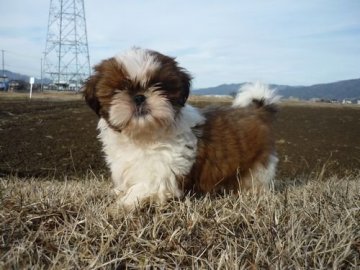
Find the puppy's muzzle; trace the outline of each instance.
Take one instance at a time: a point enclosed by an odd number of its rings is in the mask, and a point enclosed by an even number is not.
[[[145,102],[146,98],[144,95],[135,95],[133,99],[136,105],[139,106],[143,103]]]

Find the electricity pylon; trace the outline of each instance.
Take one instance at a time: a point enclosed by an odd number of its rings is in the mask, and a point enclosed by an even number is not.
[[[50,78],[59,90],[78,90],[84,81],[90,74],[90,65],[85,13],[84,4],[84,0],[50,0],[50,5],[45,53],[44,58],[44,70],[45,76]]]

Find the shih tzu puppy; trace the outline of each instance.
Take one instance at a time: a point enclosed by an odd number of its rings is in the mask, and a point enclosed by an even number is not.
[[[268,188],[274,176],[277,162],[272,131],[272,124],[278,99],[273,90],[259,83],[246,85],[241,88],[231,106],[207,108],[202,111],[187,104],[190,89],[191,77],[187,71],[179,66],[175,59],[155,51],[134,48],[124,53],[103,61],[94,68],[94,73],[86,82],[83,91],[86,102],[99,116],[98,129],[107,163],[110,168],[115,191],[118,197],[118,204],[126,208],[132,208],[144,200],[163,202],[171,198],[177,198],[189,191],[200,193],[247,190],[259,190]]]

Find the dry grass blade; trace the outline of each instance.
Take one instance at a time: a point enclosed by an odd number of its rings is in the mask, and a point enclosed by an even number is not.
[[[52,179],[19,179],[15,177],[8,177],[1,179],[0,192],[0,269],[22,269],[26,268],[45,269],[138,269],[144,269],[149,266],[168,268],[246,269],[250,268],[273,269],[355,269],[359,267],[360,259],[360,180],[358,176],[341,179],[334,177],[321,181],[308,181],[304,184],[292,187],[288,186],[259,198],[251,195],[228,195],[215,198],[208,196],[201,198],[186,197],[181,201],[172,201],[163,206],[146,206],[131,213],[119,213],[114,218],[108,215],[106,209],[113,199],[109,194],[110,182],[92,175],[85,179],[59,181]]]

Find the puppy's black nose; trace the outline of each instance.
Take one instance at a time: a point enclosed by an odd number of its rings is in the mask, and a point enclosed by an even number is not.
[[[143,95],[136,95],[135,97],[134,95],[134,100],[136,104],[137,105],[141,105],[146,99],[147,98]]]

